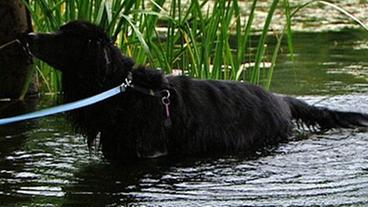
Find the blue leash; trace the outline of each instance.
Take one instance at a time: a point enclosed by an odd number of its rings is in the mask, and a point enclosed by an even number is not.
[[[0,119],[0,125],[4,125],[16,122],[33,119],[42,117],[59,113],[65,112],[84,107],[91,105],[109,98],[118,94],[121,93],[125,92],[127,85],[128,87],[130,82],[125,81],[127,82],[119,86],[111,89],[102,93],[92,96],[88,98],[73,102],[58,106],[53,107],[46,109],[17,116],[13,117],[6,118]]]

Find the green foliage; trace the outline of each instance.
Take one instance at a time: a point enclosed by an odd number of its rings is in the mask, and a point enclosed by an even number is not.
[[[291,18],[297,12],[311,3],[318,2],[331,6],[361,23],[346,11],[329,2],[313,0],[297,7],[293,11],[289,4],[289,0],[270,0],[267,16],[262,31],[254,31],[254,22],[258,0],[248,0],[240,6],[238,0],[193,0],[189,1],[177,0],[166,1],[162,0],[31,0],[23,0],[31,13],[36,31],[56,31],[60,25],[72,20],[80,19],[93,22],[104,28],[125,54],[134,58],[138,64],[148,64],[153,67],[162,69],[168,74],[181,69],[182,73],[198,78],[209,79],[244,80],[268,86],[269,88],[284,32],[287,36],[287,42],[292,61],[294,60],[293,53],[293,43],[291,25]],[[273,51],[269,52],[267,46],[267,39],[272,18],[278,8],[285,16],[285,29],[279,34],[277,43]],[[37,70],[45,84],[45,89],[52,92],[60,90],[61,74],[53,70],[43,63],[37,62]],[[272,53],[271,68],[266,70],[261,67],[265,60],[266,50],[268,54]],[[251,48],[249,39],[256,33],[260,32],[258,46]],[[249,16],[242,16],[245,12]]]
[[[252,82],[259,83],[260,65],[263,60],[266,39],[273,14],[277,7],[279,0],[274,0],[269,11],[257,50],[254,67],[248,67],[244,66],[247,51],[249,53],[249,46],[248,41],[251,35],[257,0],[253,0],[251,4],[248,4],[249,16],[244,20],[237,0],[226,1],[222,0],[213,1],[203,0],[195,0],[183,2],[179,0],[174,0],[165,4],[166,0],[140,0],[136,1],[130,0],[93,0],[89,1],[79,0],[31,0],[29,4],[24,1],[33,16],[35,31],[55,31],[61,25],[69,21],[79,19],[93,22],[104,28],[126,55],[134,57],[138,64],[149,64],[153,67],[160,68],[170,74],[173,69],[179,70],[183,73],[197,78],[239,80],[250,77]],[[60,87],[61,74],[51,69],[45,64],[38,62],[37,69],[48,91],[58,91]],[[229,43],[235,41],[235,45]],[[231,31],[236,32],[233,36]]]
[[[253,22],[258,1],[254,0],[246,7],[250,12],[248,18],[242,18],[242,13],[237,0],[228,1],[224,0],[194,0],[190,1],[174,0],[167,2],[163,0],[93,0],[89,1],[81,0],[32,0],[28,3],[24,0],[33,18],[35,30],[39,32],[57,30],[59,26],[69,21],[79,19],[93,22],[104,28],[125,54],[134,58],[138,64],[148,64],[155,68],[159,68],[168,73],[179,70],[183,73],[197,78],[239,80],[250,77],[252,82],[259,83],[260,65],[262,63],[265,50],[265,43],[272,17],[278,5],[278,0],[274,0],[270,8],[257,50],[254,67],[245,66],[247,53],[250,53],[248,41],[251,35]],[[37,61],[37,70],[45,84],[45,89],[49,91],[58,91],[60,87],[61,74],[53,70],[43,63]]]

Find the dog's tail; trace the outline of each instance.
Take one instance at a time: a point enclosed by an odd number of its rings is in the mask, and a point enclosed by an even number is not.
[[[318,126],[322,130],[334,128],[347,128],[364,127],[368,127],[368,114],[359,113],[355,112],[344,112],[332,110],[322,107],[318,107],[310,105],[305,102],[291,97],[286,96],[282,98],[287,102],[290,108],[293,119],[295,120],[297,124],[301,123],[310,127],[314,127]]]

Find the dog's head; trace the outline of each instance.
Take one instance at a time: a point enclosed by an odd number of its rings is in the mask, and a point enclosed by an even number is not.
[[[58,31],[50,33],[31,33],[22,35],[19,39],[23,45],[32,55],[48,64],[63,73],[63,82],[62,87],[65,102],[69,102],[79,100],[96,94],[121,84],[134,65],[134,61],[130,58],[123,55],[120,50],[111,41],[103,30],[94,24],[82,21],[74,21],[68,23],[61,27]],[[88,137],[89,142],[92,142],[96,137],[102,126],[106,125],[108,117],[105,109],[106,105],[101,103],[85,108],[71,112],[69,117],[73,122],[74,127],[80,132]]]
[[[99,27],[87,22],[78,21],[74,21],[60,27],[59,31],[51,33],[29,33],[25,35],[23,40],[33,55],[38,58],[44,61],[55,68],[64,72],[73,66],[79,65],[79,62],[84,61],[85,58],[91,58],[92,51],[97,55],[98,50],[101,49],[101,45],[110,42],[109,38],[106,35]]]
[[[58,31],[51,33],[29,33],[23,36],[21,40],[29,50],[31,54],[45,62],[51,66],[65,73],[73,74],[76,77],[79,73],[84,75],[88,74],[100,77],[113,76],[118,74],[112,74],[118,70],[120,76],[126,72],[121,70],[130,70],[134,64],[133,60],[122,55],[120,50],[116,47],[101,28],[88,22],[80,21],[72,21],[60,27]]]

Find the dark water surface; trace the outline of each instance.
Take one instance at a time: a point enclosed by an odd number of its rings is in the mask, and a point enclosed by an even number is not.
[[[0,206],[125,206],[129,204],[140,204],[150,206],[311,206],[319,205],[346,206],[368,206],[368,132],[364,130],[338,130],[320,134],[307,134],[302,138],[294,138],[265,153],[252,157],[224,157],[195,160],[172,160],[168,159],[152,160],[127,165],[113,166],[103,160],[97,152],[90,155],[84,139],[73,132],[62,115],[0,127]],[[348,32],[314,33],[300,33],[295,35],[296,53],[296,63],[294,67],[286,55],[282,55],[273,82],[272,91],[297,95],[309,102],[337,109],[368,112],[368,80],[368,41],[366,33],[352,31]],[[38,103],[0,105],[2,116],[11,115],[12,111],[30,111],[52,105],[52,100],[45,98]]]

